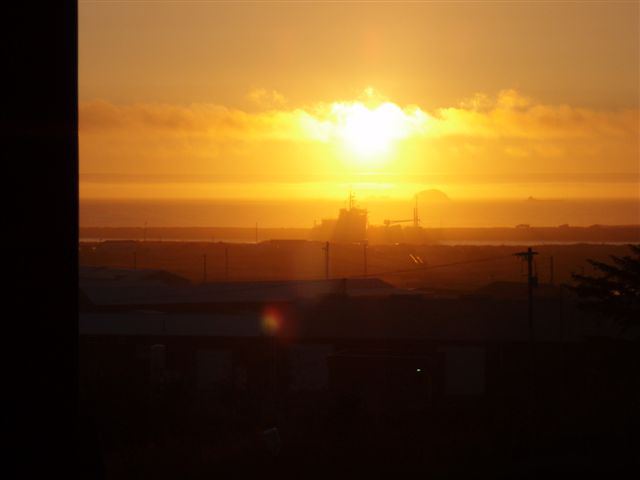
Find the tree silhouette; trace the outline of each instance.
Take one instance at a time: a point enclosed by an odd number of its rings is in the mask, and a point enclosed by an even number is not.
[[[609,318],[619,323],[623,331],[629,327],[640,325],[640,244],[629,245],[632,254],[623,257],[611,256],[612,264],[600,262],[590,259],[586,260],[600,273],[594,276],[580,274],[572,274],[573,279],[576,284],[570,287],[581,299],[581,307],[594,312],[605,318]]]

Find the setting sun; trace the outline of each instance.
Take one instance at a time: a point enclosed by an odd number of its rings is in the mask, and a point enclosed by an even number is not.
[[[403,112],[396,106],[390,103],[386,103],[371,109],[360,103],[349,105],[335,105],[335,111],[340,119],[340,136],[354,153],[367,157],[388,152],[393,140],[404,137],[408,132],[404,131]]]

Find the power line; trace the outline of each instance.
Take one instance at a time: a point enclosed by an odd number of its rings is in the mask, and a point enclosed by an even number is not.
[[[509,258],[512,258],[512,254],[503,256],[485,258],[472,260],[462,261],[444,264],[429,265],[408,269],[395,270],[373,273],[365,275],[358,275],[352,277],[357,278],[377,276],[397,274],[414,272],[447,267],[492,261]]]
[[[424,265],[412,268],[385,270],[371,273],[346,275],[333,278],[334,280],[341,279],[358,279],[410,273],[457,266],[495,261],[509,258],[513,258],[513,254],[475,259],[432,265]],[[266,280],[273,283],[238,287],[234,286],[219,291],[226,292],[243,291],[257,289],[274,288],[289,284],[292,281],[323,281],[332,280],[329,275],[329,242],[326,242],[323,248],[325,255],[325,277],[311,276],[298,278],[291,280],[274,281]],[[227,245],[224,249],[225,256],[224,261],[224,268],[225,280],[229,282],[229,250]],[[347,260],[344,262],[362,268],[362,264],[358,264],[352,261]],[[206,275],[206,254],[203,259],[203,264],[204,275]],[[238,268],[245,269],[252,268],[249,266],[238,266]],[[135,268],[136,256],[134,251],[134,270]],[[256,280],[253,282],[266,282],[263,280]]]
[[[317,277],[302,278],[290,281],[275,281],[258,285],[244,286],[233,286],[218,291],[223,293],[230,292],[237,292],[268,288],[275,288],[288,285],[293,281],[309,281],[322,282],[328,280],[335,280],[335,281],[373,277],[402,273],[406,273],[441,268],[500,260],[508,258],[513,258],[513,254],[509,255],[477,259],[429,266],[425,266],[409,269],[386,271],[364,275],[354,275],[342,277],[337,277],[332,279]]]

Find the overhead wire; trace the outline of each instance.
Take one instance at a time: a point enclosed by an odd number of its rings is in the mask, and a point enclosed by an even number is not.
[[[500,256],[466,260],[442,264],[428,265],[408,269],[386,270],[388,271],[375,272],[368,274],[360,274],[345,276],[337,276],[326,278],[322,276],[306,278],[299,278],[294,280],[284,281],[260,281],[236,282],[237,284],[250,283],[260,283],[257,285],[233,286],[217,291],[223,293],[232,292],[247,291],[268,288],[275,288],[288,285],[293,281],[308,281],[312,282],[333,281],[376,277],[415,272],[448,267],[501,260],[508,258],[514,258],[512,254]],[[211,282],[212,285],[218,282]]]

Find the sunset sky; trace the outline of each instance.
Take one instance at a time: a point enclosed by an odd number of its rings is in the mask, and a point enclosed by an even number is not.
[[[640,32],[639,2],[539,2],[375,3],[137,2],[79,1],[80,187],[81,198],[216,198],[253,199],[342,198],[350,186],[362,197],[408,197],[420,190],[437,187],[453,198],[640,198]]]

